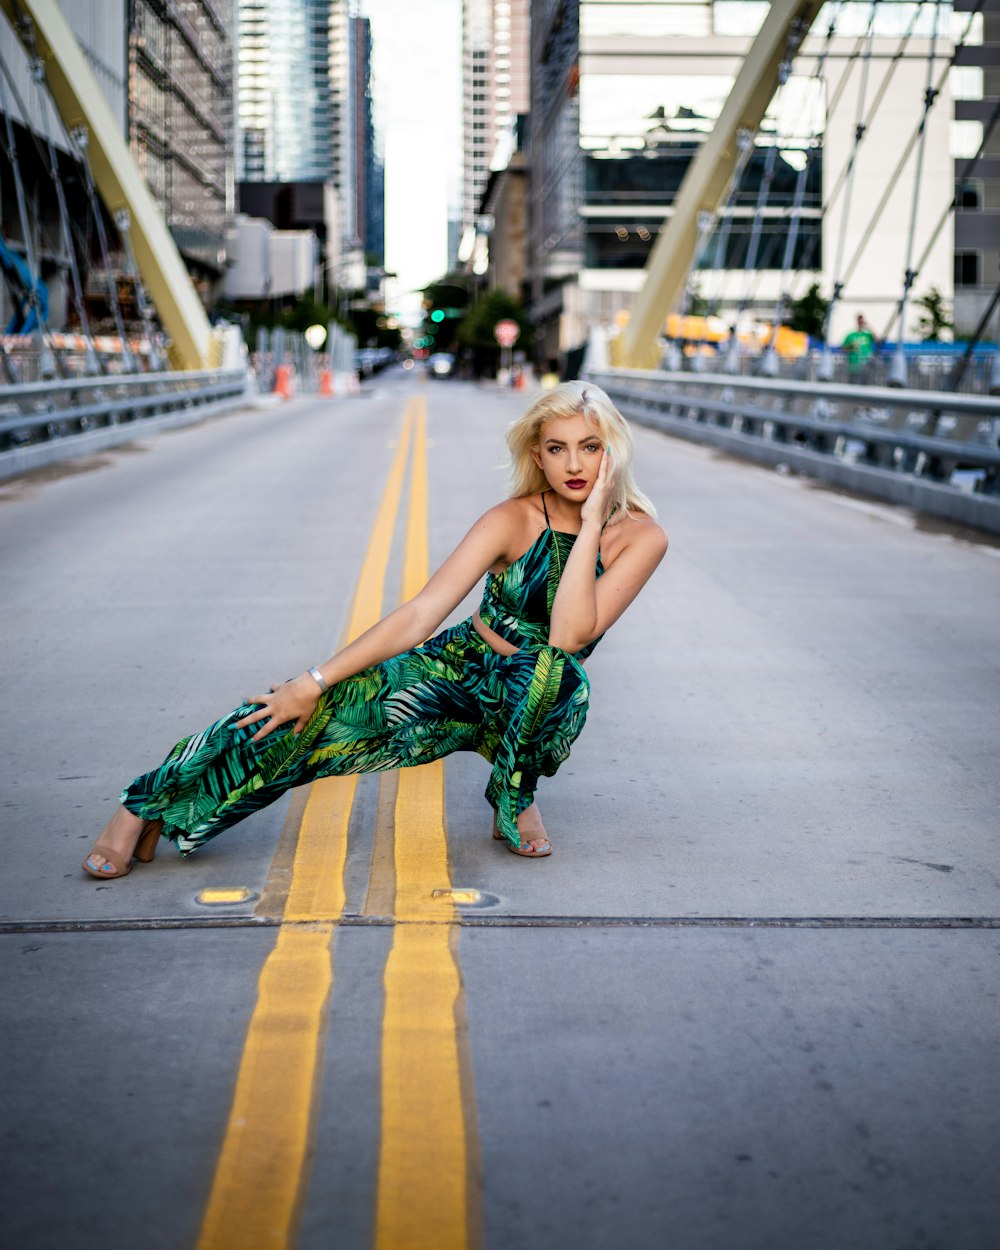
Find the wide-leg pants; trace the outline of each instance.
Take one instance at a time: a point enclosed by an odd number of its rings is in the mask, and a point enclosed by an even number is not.
[[[545,645],[528,645],[509,657],[496,654],[477,634],[469,618],[418,647],[357,673],[324,693],[308,724],[297,737],[287,724],[257,743],[250,740],[258,725],[237,730],[236,723],[258,705],[245,703],[207,728],[177,743],[161,766],[136,778],[120,795],[125,808],[145,819],[163,818],[163,834],[187,855],[224,829],[279,798],[287,789],[322,777],[374,772],[426,763],[456,751],[476,751],[493,765],[485,795],[496,812],[500,832],[517,845],[516,816],[531,804],[539,776],[553,776],[585,723],[590,684],[581,663],[570,653]]]

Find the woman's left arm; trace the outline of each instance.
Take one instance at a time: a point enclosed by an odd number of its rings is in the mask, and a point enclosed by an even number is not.
[[[607,489],[605,477],[607,460],[605,456],[593,491],[581,510],[582,527],[563,570],[552,608],[549,637],[549,644],[571,653],[577,652],[603,633],[617,620],[636,597],[666,553],[668,542],[666,533],[653,521],[641,524],[611,565],[599,579],[595,575]]]

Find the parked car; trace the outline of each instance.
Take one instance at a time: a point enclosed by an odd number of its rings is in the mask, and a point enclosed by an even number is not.
[[[455,356],[450,353],[433,353],[428,359],[427,365],[431,378],[444,378],[452,376],[455,370]]]
[[[394,362],[397,354],[393,349],[386,347],[379,348],[365,348],[355,351],[354,363],[355,371],[364,379],[382,370]]]

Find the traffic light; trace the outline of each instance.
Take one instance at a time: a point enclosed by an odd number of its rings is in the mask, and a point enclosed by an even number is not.
[[[444,311],[440,309],[435,309],[431,314],[431,320],[436,323],[439,323],[443,321],[445,317]]]

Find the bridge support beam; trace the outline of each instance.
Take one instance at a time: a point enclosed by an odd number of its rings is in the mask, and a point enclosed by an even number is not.
[[[110,213],[126,210],[130,216],[132,240],[139,272],[154,301],[162,325],[171,340],[170,356],[176,367],[187,370],[210,368],[216,364],[212,329],[177,248],[158,207],[141,176],[100,85],[86,61],[74,35],[55,0],[0,0],[0,6],[19,36],[18,9],[32,21],[37,53],[44,63],[47,84],[67,131],[84,126],[88,135],[88,156],[96,186]]]
[[[713,131],[701,145],[684,178],[674,204],[648,257],[644,282],[623,335],[611,345],[613,360],[622,367],[653,368],[659,364],[658,336],[683,289],[695,255],[700,214],[717,212],[732,177],[739,150],[738,137],[741,131],[755,133],[776,89],[781,62],[786,58],[789,36],[795,26],[804,37],[819,11],[823,0],[773,0],[767,17],[742,66]]]

